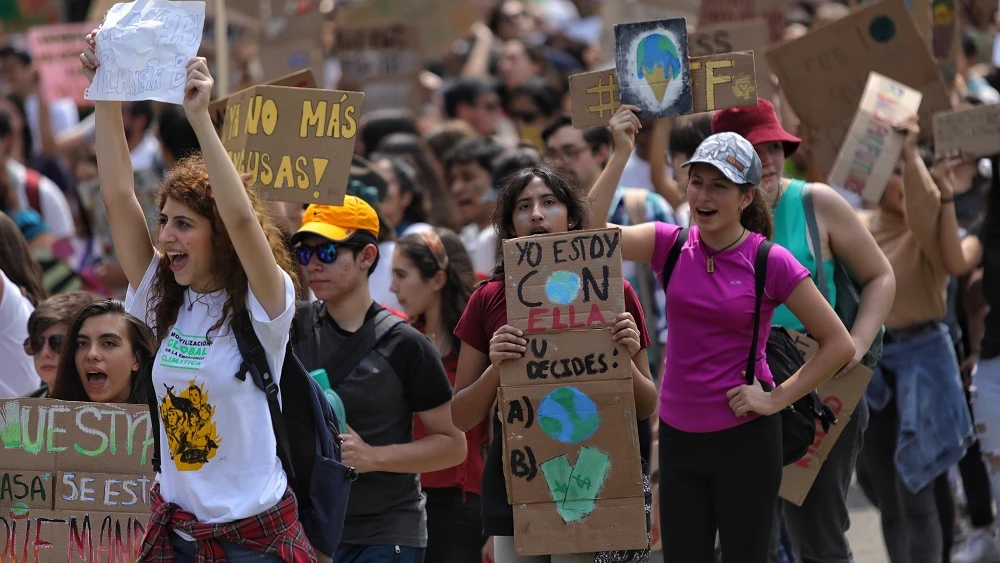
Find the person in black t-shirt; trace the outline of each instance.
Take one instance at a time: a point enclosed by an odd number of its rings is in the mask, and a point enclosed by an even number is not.
[[[423,563],[427,540],[425,500],[420,488],[419,474],[453,467],[466,459],[466,436],[454,426],[451,416],[451,387],[439,356],[429,339],[397,317],[388,314],[371,297],[368,280],[379,259],[377,244],[379,223],[374,209],[358,197],[347,196],[342,206],[309,205],[299,230],[292,238],[298,260],[305,267],[309,285],[320,301],[299,308],[293,327],[293,343],[307,369],[326,369],[333,389],[343,400],[349,432],[343,435],[343,462],[361,473],[352,487],[342,541],[333,558],[337,563],[384,562]],[[388,324],[374,329],[374,347],[362,355],[341,362],[341,348],[359,349],[368,325],[379,322]],[[414,441],[412,437],[414,413],[426,429],[427,437]],[[345,374],[341,366],[357,361],[356,366]]]

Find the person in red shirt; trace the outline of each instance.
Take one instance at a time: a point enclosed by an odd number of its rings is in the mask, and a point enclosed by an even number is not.
[[[471,260],[460,237],[446,229],[427,229],[400,238],[396,243],[392,261],[392,282],[390,288],[412,324],[429,338],[439,353],[451,384],[455,385],[461,340],[452,333],[473,292],[474,276]],[[484,420],[465,432],[468,453],[464,462],[448,469],[421,474],[421,485],[426,497],[426,506],[428,538],[425,563],[478,563],[486,538],[482,533],[481,500],[482,478],[488,429]],[[416,441],[428,434],[419,419],[415,416],[413,434]]]
[[[459,429],[467,430],[480,424],[493,408],[493,437],[485,464],[482,495],[484,534],[493,537],[492,552],[483,555],[496,563],[517,563],[550,561],[549,557],[520,557],[515,554],[513,543],[513,511],[508,501],[503,469],[500,424],[494,404],[500,381],[499,366],[503,360],[521,358],[527,346],[521,331],[507,324],[504,266],[501,259],[495,267],[491,280],[479,286],[473,294],[453,333],[462,340],[452,407],[453,420]],[[524,167],[508,175],[498,191],[493,224],[502,240],[547,233],[558,233],[587,229],[587,207],[580,190],[546,166]],[[632,370],[637,417],[644,420],[654,413],[657,402],[656,389],[651,377],[645,349],[649,342],[641,305],[632,287],[625,281],[624,287],[626,311],[616,319],[612,338],[628,347],[632,360]],[[552,563],[571,563],[594,562],[594,554],[552,555]]]

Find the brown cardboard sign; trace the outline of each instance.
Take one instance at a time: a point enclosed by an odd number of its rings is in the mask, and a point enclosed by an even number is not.
[[[640,497],[597,499],[594,503],[595,507],[593,515],[601,517],[587,519],[566,525],[554,503],[519,504],[513,507],[515,546],[519,555],[544,555],[568,552],[576,552],[581,549],[594,552],[630,549],[646,549],[647,542],[644,500]]]
[[[690,58],[693,105],[693,114],[721,109],[757,105],[757,87],[753,52],[736,52]],[[569,79],[573,125],[578,128],[605,126],[621,104],[617,86],[615,68],[572,75]]]
[[[881,0],[844,18],[771,50],[766,55],[779,79],[788,102],[798,116],[815,134],[811,148],[816,167],[824,174],[830,171],[855,114],[870,72],[875,72],[920,91],[923,95],[920,112],[922,134],[929,138],[932,130],[932,117],[936,112],[950,110],[950,102],[938,69],[925,40],[921,37],[903,0]]]
[[[228,98],[221,136],[228,154],[241,174],[249,174],[251,184],[256,186],[264,198],[280,201],[342,205],[346,192],[346,186],[364,98],[364,93],[274,86],[255,86]]]
[[[701,26],[695,31],[689,34],[688,42],[690,55],[693,59],[707,56],[733,52],[753,52],[755,72],[757,83],[758,96],[770,100],[774,92],[771,82],[771,70],[767,59],[764,55],[769,45],[767,22],[757,19],[747,22],[707,26]]]
[[[829,176],[829,184],[840,186],[861,196],[867,201],[876,203],[881,199],[904,145],[905,137],[893,131],[894,124],[918,112],[922,96],[920,92],[873,72],[869,77],[859,108]]]
[[[453,41],[468,36],[470,27],[480,16],[478,4],[464,0],[384,0],[382,1],[357,3],[354,7],[348,8],[342,19],[344,28],[396,22],[405,22],[420,29],[420,44],[427,56],[438,57],[450,52]]]
[[[58,481],[56,485],[55,510],[89,512],[93,511],[134,513],[139,512],[151,512],[150,494],[154,481],[150,476],[143,474],[133,475],[67,471],[63,471],[58,473]]]
[[[992,104],[963,110],[941,113],[934,116],[934,142],[935,152],[940,155],[960,151],[969,158],[987,156],[1000,152],[1000,105]]]
[[[337,87],[346,90],[361,91],[365,93],[365,107],[368,112],[390,108],[407,108],[419,113],[422,101],[422,94],[419,75],[423,67],[423,60],[420,49],[420,30],[417,26],[399,23],[364,27],[353,27],[337,28],[337,57],[341,64],[343,75]]]
[[[822,466],[843,430],[847,426],[873,375],[873,371],[862,365],[858,365],[841,378],[827,380],[817,391],[822,401],[832,409],[839,422],[831,427],[829,432],[824,432],[822,426],[817,423],[816,438],[807,455],[798,461],[784,468],[780,493],[781,497],[797,505],[802,505]],[[797,346],[803,353],[807,360],[818,351],[818,342],[796,331],[789,331]]]
[[[43,563],[136,560],[149,517],[148,494],[152,481],[150,462],[154,442],[148,407],[137,405],[86,403],[21,398],[0,400],[0,455],[4,468],[0,473],[0,530],[0,560],[34,561]]]
[[[504,361],[501,365],[501,386],[545,385],[631,378],[627,348],[615,344],[607,330],[576,330],[527,336],[527,352],[521,359]]]
[[[759,18],[767,22],[770,43],[777,43],[781,41],[785,30],[785,13],[788,7],[788,2],[784,0],[752,0],[748,1],[732,0],[702,0],[699,15],[699,25],[703,26],[746,21]]]
[[[15,516],[6,511],[0,512],[0,526],[6,533],[0,535],[0,561],[29,561],[39,563],[91,563],[101,561],[136,561],[140,553],[149,517],[148,513],[61,512],[50,510],[32,510],[29,515]]]
[[[502,241],[505,265],[508,323],[529,333],[548,332],[613,325],[616,316],[625,311],[621,250],[621,233],[619,228],[529,236]]]
[[[268,86],[280,86],[302,88],[319,88],[312,70],[307,68],[299,71],[294,72],[262,84]],[[243,90],[231,95],[212,101],[209,106],[209,112],[217,129],[221,128],[223,122],[225,117],[225,110],[230,98],[243,93]]]

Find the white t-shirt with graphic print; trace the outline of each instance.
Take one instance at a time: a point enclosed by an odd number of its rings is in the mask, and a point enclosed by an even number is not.
[[[235,376],[241,364],[241,357],[228,322],[206,339],[208,331],[221,315],[226,293],[199,294],[188,288],[176,322],[155,355],[152,373],[161,417],[161,473],[158,477],[162,498],[196,515],[199,521],[207,523],[232,522],[262,513],[278,503],[286,491],[287,480],[278,458],[266,397],[248,375],[243,382]],[[285,310],[272,321],[251,291],[248,295],[247,304],[256,333],[264,347],[275,379],[279,378],[295,309],[294,288],[290,277],[282,271],[285,287]],[[128,288],[126,309],[155,329],[155,316],[150,310],[150,291],[161,255],[157,252],[137,289]]]

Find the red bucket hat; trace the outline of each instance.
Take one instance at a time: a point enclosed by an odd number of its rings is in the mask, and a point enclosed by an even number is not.
[[[760,97],[756,106],[740,107],[716,111],[712,118],[711,125],[713,134],[723,132],[734,132],[747,139],[753,145],[771,142],[781,142],[784,148],[785,158],[791,156],[797,149],[801,143],[801,139],[790,134],[784,130],[778,120],[772,103]]]

